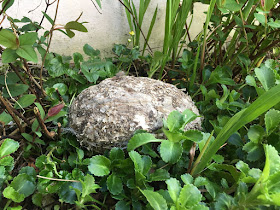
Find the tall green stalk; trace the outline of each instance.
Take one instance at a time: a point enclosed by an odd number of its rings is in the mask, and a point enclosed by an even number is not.
[[[207,13],[206,20],[204,25],[204,29],[203,34],[204,34],[203,41],[202,52],[201,56],[200,71],[200,78],[202,82],[202,71],[204,67],[205,58],[205,54],[207,38],[207,31],[210,20],[214,9],[215,3],[216,5],[216,0],[211,0]]]
[[[161,79],[163,72],[164,67],[168,61],[169,60],[171,60],[171,63],[174,65],[176,61],[179,44],[179,43],[184,35],[184,30],[187,18],[191,8],[192,2],[192,0],[183,0],[180,6],[180,0],[167,0],[166,6],[165,29],[164,39],[163,50],[164,58],[162,62],[160,72],[158,78]]]

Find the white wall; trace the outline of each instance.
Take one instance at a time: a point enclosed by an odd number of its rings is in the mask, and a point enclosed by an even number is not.
[[[75,32],[76,36],[71,39],[57,30],[54,35],[51,47],[51,51],[66,55],[70,55],[75,52],[82,52],[83,45],[87,43],[96,49],[101,50],[102,54],[105,55],[110,54],[114,43],[125,44],[129,36],[129,27],[127,23],[126,16],[123,6],[119,2],[118,0],[102,0],[102,14],[99,14],[90,0],[60,0],[58,15],[56,23],[59,24],[65,24],[70,21],[76,20],[82,11],[83,14],[79,21],[83,22],[84,21],[90,23],[85,24],[89,32],[87,33]],[[147,32],[154,10],[158,5],[158,14],[150,42],[152,48],[160,50],[162,46],[164,32],[165,10],[165,5],[166,1],[162,0],[152,0],[144,21],[143,31]],[[45,0],[15,0],[14,4],[7,12],[11,17],[21,19],[24,15],[35,21],[40,22],[42,15],[41,11],[44,11],[45,7]],[[192,40],[202,29],[203,23],[205,20],[205,14],[202,13],[207,10],[207,5],[196,4],[194,10],[194,17],[192,25],[190,29]],[[53,18],[56,7],[56,2],[51,6],[50,6],[47,13]],[[51,25],[45,18],[43,25],[46,29],[50,29]],[[10,24],[6,19],[3,24],[4,27]],[[134,0],[134,2],[139,2],[139,0]]]

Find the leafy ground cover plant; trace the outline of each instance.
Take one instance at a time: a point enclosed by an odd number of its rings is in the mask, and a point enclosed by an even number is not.
[[[195,114],[188,110],[183,112],[173,111],[164,122],[160,138],[144,131],[137,131],[130,140],[126,149],[114,148],[101,155],[88,151],[80,146],[72,132],[67,126],[67,108],[75,96],[83,89],[113,75],[120,70],[132,73],[137,70],[137,63],[143,62],[150,77],[160,68],[165,57],[160,51],[146,57],[141,57],[137,47],[130,49],[128,45],[115,45],[113,51],[116,57],[101,59],[99,51],[86,44],[83,49],[87,57],[75,52],[72,57],[46,53],[43,47],[49,43],[44,39],[60,29],[54,27],[55,20],[44,14],[53,27],[43,37],[39,37],[36,31],[41,25],[25,18],[20,21],[26,23],[21,29],[13,26],[17,33],[5,28],[0,31],[0,44],[7,48],[2,50],[2,58],[9,63],[2,68],[0,78],[1,120],[0,161],[0,209],[40,209],[50,207],[58,209],[248,209],[279,208],[279,134],[280,115],[279,106],[279,60],[267,60],[257,65],[240,65],[246,72],[241,71],[241,78],[236,78],[235,67],[208,62],[207,57],[203,58],[203,49],[207,49],[219,28],[207,34],[208,23],[215,24],[216,18],[222,16],[238,22],[238,15],[245,17],[245,9],[241,5],[256,3],[251,1],[234,4],[236,8],[227,6],[231,1],[216,3],[211,1],[203,35],[190,45],[193,50],[185,49],[182,55],[170,70],[169,59],[164,68],[169,70],[167,81],[188,89],[194,99],[199,99],[197,104],[204,118],[203,131],[193,130],[185,131],[184,126],[196,118]],[[277,10],[278,5],[267,2],[261,2],[258,12],[270,21],[255,27],[275,27],[277,19],[269,20],[266,10]],[[34,68],[26,61],[39,59],[33,54],[36,49],[42,54],[45,71]],[[73,30],[85,31],[82,23],[72,21],[62,30],[69,36],[73,36]],[[168,13],[179,17],[184,6],[170,1],[169,5],[178,9]],[[274,37],[259,49],[261,51],[274,42],[278,35],[273,31]],[[201,81],[195,69],[203,63]],[[262,18],[250,9],[248,17]],[[243,22],[244,27],[235,29],[240,33],[249,26]],[[176,21],[180,19],[175,18],[170,33],[174,32]],[[179,49],[178,43],[171,49],[172,53]],[[4,1],[2,6],[7,9],[8,1]],[[271,33],[272,28],[267,28],[266,33]],[[238,33],[236,39],[243,43]],[[25,54],[21,52],[26,50],[31,53]],[[133,19],[135,25],[139,19]],[[19,21],[11,19],[14,24]]]

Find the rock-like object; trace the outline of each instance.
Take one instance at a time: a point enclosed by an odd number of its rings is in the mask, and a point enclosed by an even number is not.
[[[183,111],[186,109],[191,109],[194,113],[199,114],[198,110],[189,96],[182,91],[178,89],[173,85],[156,80],[144,77],[137,77],[118,75],[112,78],[106,79],[99,84],[90,87],[81,92],[73,102],[70,108],[69,115],[70,126],[75,132],[81,144],[87,146],[88,149],[93,150],[100,151],[114,147],[125,147],[128,141],[133,135],[136,130],[141,129],[153,132],[159,129],[163,126],[163,118],[167,118],[168,114],[174,110]],[[191,129],[201,129],[201,117],[197,119],[186,125],[186,130]]]

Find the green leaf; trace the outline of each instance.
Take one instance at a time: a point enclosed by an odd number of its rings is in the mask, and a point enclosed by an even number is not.
[[[193,183],[193,179],[192,175],[191,175],[187,173],[182,175],[181,176],[181,180],[186,184],[192,184]]]
[[[240,10],[241,9],[243,5],[242,3],[238,3],[234,0],[226,0],[228,1],[223,1],[225,2],[222,8],[224,8],[230,11],[231,11],[235,12]]]
[[[35,63],[39,62],[38,61],[38,58],[36,53],[33,47],[28,45],[23,45],[25,46],[20,46],[16,51],[16,52],[20,57],[24,58],[29,61],[31,61]]]
[[[18,96],[22,94],[28,90],[29,86],[24,84],[10,84],[12,85],[8,85],[9,94],[8,92],[6,88],[6,86],[3,90],[3,97],[8,98],[10,97],[10,93],[12,97],[14,97]]]
[[[273,28],[280,28],[280,20],[274,20],[276,21],[271,20],[273,21],[268,22],[268,25]]]
[[[35,132],[38,136],[38,134],[41,130],[40,125],[39,127],[39,123],[37,119],[35,119],[35,120],[32,124],[31,128],[33,132]]]
[[[277,2],[274,0],[265,0],[264,3],[264,9],[265,11],[269,11],[275,6],[273,5]]]
[[[280,118],[280,111],[278,110],[272,109],[268,111],[265,115],[265,122],[266,130],[267,134],[271,134],[278,126],[279,128]]]
[[[107,183],[108,190],[109,190],[111,194],[116,195],[120,194],[122,192],[123,188],[122,180],[116,175],[115,174],[111,174],[107,179],[106,183]]]
[[[2,4],[2,8],[3,12],[4,12],[14,4],[14,0],[4,0]],[[3,11],[4,6],[5,8]]]
[[[187,138],[180,132],[176,131],[172,132],[163,128],[162,129],[168,140],[175,143],[176,142],[180,142],[182,140]]]
[[[181,185],[179,181],[178,180],[174,178],[171,178],[167,180],[166,181],[168,192],[170,196],[174,203],[176,203],[178,199],[181,189]]]
[[[14,162],[14,161],[13,157],[9,156],[5,156],[7,157],[2,157],[0,160],[0,166],[9,166],[9,167],[13,166]]]
[[[41,193],[37,193],[33,195],[32,198],[32,203],[39,207],[43,207],[42,206],[43,195]]]
[[[12,187],[19,193],[25,195],[23,196],[27,197],[33,193],[35,191],[36,187],[33,177],[32,177],[27,174],[23,174],[25,173],[21,174],[20,174],[14,178],[10,185]]]
[[[265,133],[263,128],[259,125],[252,125],[248,131],[248,137],[252,142],[257,143],[255,144],[261,143],[263,136]]]
[[[33,167],[27,166],[22,168],[21,169],[19,172],[19,174],[26,174],[32,179],[33,179],[35,182],[37,173]]]
[[[181,206],[185,207],[186,206],[191,207],[197,204],[201,201],[202,197],[202,196],[198,188],[191,184],[185,184],[180,193],[178,201],[180,202]]]
[[[231,196],[226,194],[227,193],[223,193],[219,194],[219,195],[216,200],[217,200],[215,204],[215,209],[229,209],[233,207],[234,200],[232,196],[231,198]]]
[[[82,32],[88,32],[88,29],[87,31],[86,27],[83,26],[83,24],[76,21],[71,21],[67,23],[64,27],[64,28],[70,30],[68,29],[75,30]]]
[[[66,33],[69,38],[73,38],[75,35],[75,33],[69,29],[66,29]]]
[[[154,135],[153,135],[149,133],[137,133],[139,134],[135,134],[129,141],[127,146],[127,150],[130,151],[131,151],[145,144],[153,142],[162,142],[162,140],[158,139],[155,138]]]
[[[8,210],[22,210],[22,206],[18,205],[20,206],[13,207],[9,207]]]
[[[43,120],[45,117],[45,112],[41,104],[37,102],[35,103],[34,103],[37,107],[39,110],[40,114]]]
[[[167,121],[167,126],[168,128],[171,132],[176,131],[180,129],[181,129],[184,124],[185,120],[184,122],[184,115],[182,115],[179,111],[175,110],[176,111],[173,111],[169,114],[166,123]]]
[[[236,168],[240,170],[240,171],[246,175],[247,175],[250,169],[248,165],[249,164],[244,163],[243,161],[239,161],[236,165]]]
[[[57,77],[64,75],[66,71],[62,62],[57,58],[53,58],[53,60],[52,58],[49,64],[46,68],[47,69],[50,76],[54,78]]]
[[[111,161],[107,158],[104,156],[99,155],[95,156],[94,155],[91,159],[90,157],[90,164],[88,166],[89,171],[96,176],[104,176],[109,174],[110,172]]]
[[[265,25],[266,20],[265,22],[265,16],[262,14],[258,13],[254,13],[254,17],[263,25]]]
[[[184,132],[184,136],[187,137],[185,138],[189,140],[197,143],[201,141],[202,139],[203,141],[203,135],[201,131],[195,130],[187,130],[189,131]]]
[[[260,144],[256,144],[252,142],[250,142],[248,143],[243,146],[243,150],[244,150],[248,153],[247,158],[247,160],[252,161],[256,161],[260,159],[262,157],[263,153],[263,149],[261,145]]]
[[[93,176],[88,174],[84,177],[84,179],[85,180],[81,181],[82,185],[82,195],[80,196],[85,197],[87,196],[85,195],[90,195],[92,193],[96,193],[96,189],[100,188],[99,185],[95,184],[95,180]]]
[[[17,53],[15,52],[17,51],[9,48],[7,48],[3,51],[2,56],[2,62],[5,63],[10,63],[15,62],[18,57]]]
[[[101,9],[102,8],[101,4],[101,0],[95,0],[95,1],[98,5]]]
[[[199,116],[192,111],[188,109],[185,110],[181,113],[184,115],[184,122],[185,120],[184,125],[185,125],[190,122],[194,120]]]
[[[0,45],[2,45],[8,48],[15,49],[17,49],[18,45],[17,43],[17,39],[16,35],[12,32],[6,29],[2,29],[0,32]]]
[[[36,167],[37,167],[42,170],[44,169],[46,163],[48,162],[47,157],[46,155],[42,155],[37,158],[35,163]]]
[[[100,52],[99,50],[94,50],[90,45],[86,44],[85,44],[83,48],[83,50],[85,54],[90,56],[93,57],[97,56],[101,53]]]
[[[18,103],[15,103],[14,107],[15,109],[19,109],[27,107],[34,103],[35,99],[36,101],[36,96],[32,94],[26,94],[28,95],[24,95],[16,102]],[[20,105],[20,106],[18,105],[19,103]]]
[[[8,85],[12,84],[16,84],[19,80],[20,82],[20,78],[19,78],[16,73],[12,72],[8,72],[6,78],[5,75],[0,75],[0,84],[3,85],[8,84]]]
[[[265,67],[261,67],[263,68],[257,68],[255,69],[255,73],[257,77],[262,84],[265,90],[267,91],[272,87],[275,85],[275,75],[273,71],[273,70],[270,69]]]
[[[9,186],[5,188],[3,192],[3,196],[6,198],[10,199],[15,202],[19,203],[23,201],[25,197],[23,194],[21,194],[14,189],[13,187]]]
[[[280,102],[280,94],[279,96],[280,89],[280,85],[276,85],[278,86],[273,87],[269,90],[256,99],[248,108],[244,109],[233,116],[227,123],[219,133],[215,141],[209,146],[197,165],[193,169],[191,173],[193,175],[200,173],[212,158],[212,157],[227,140],[234,133],[242,127],[256,118],[274,106]]]
[[[124,151],[122,149],[114,147],[114,148],[111,149],[110,152],[109,156],[111,161],[116,160],[124,160],[125,156]]]
[[[38,34],[36,32],[32,32],[30,33],[26,33],[22,35],[19,36],[20,47],[21,46],[28,45],[32,46],[36,41]]]
[[[74,204],[77,199],[76,192],[75,190],[80,191],[81,193],[82,189],[82,185],[81,183],[73,182],[66,182],[61,185],[61,186],[58,193],[60,199],[65,202],[67,203]]]
[[[236,182],[238,182],[240,176],[240,172],[238,172],[234,166],[226,164],[219,164],[215,163],[211,166],[217,170],[222,170],[230,172],[230,173]]]
[[[130,157],[133,162],[135,167],[135,171],[137,171],[144,175],[146,175],[149,171],[152,165],[152,161],[150,157],[148,156],[144,156],[142,157],[138,152],[134,151],[130,151],[129,154]]]
[[[239,27],[243,27],[243,22],[241,18],[237,16],[234,16],[234,19],[236,23]],[[247,64],[247,66],[248,66],[248,65]]]
[[[173,164],[179,161],[180,158],[182,154],[183,149],[180,143],[176,143],[166,140],[167,141],[163,141],[160,146],[160,154],[163,161],[172,163]]]
[[[246,79],[246,84],[250,85],[251,86],[256,87],[256,82],[254,77],[250,75],[247,75],[245,81]]]
[[[149,180],[150,182],[155,181],[164,181],[169,178],[170,178],[170,175],[168,171],[164,169],[158,169],[156,170],[152,173],[149,175]]]
[[[191,209],[192,210],[209,210],[209,208],[207,206],[198,204],[198,205],[193,206]]]
[[[53,24],[55,22],[53,20],[49,15],[42,11],[43,14],[50,23]]]
[[[200,177],[200,176],[196,178],[194,182],[194,185],[197,187],[203,186],[208,184],[210,182],[204,177]]]
[[[0,114],[0,122],[3,123],[4,123],[4,125],[8,124],[9,122],[13,121],[13,118],[8,114],[4,111]]]
[[[262,179],[265,180],[270,176],[274,174],[279,172],[280,170],[280,157],[278,152],[273,146],[269,145],[264,145],[264,147],[266,158],[265,166],[263,170]]]
[[[9,155],[14,152],[19,148],[19,143],[11,139],[7,138],[7,140],[6,138],[2,144],[1,143],[0,150],[0,157],[2,157],[8,155]]]
[[[55,83],[57,84],[53,85],[53,88],[57,89],[61,95],[65,95],[66,94],[68,89],[67,85],[66,85],[63,83]]]
[[[167,206],[166,200],[162,197],[163,196],[159,194],[159,193],[151,191],[152,190],[144,190],[142,191],[141,189],[142,194],[145,196],[149,203],[152,207],[155,210],[166,210],[168,209]]]
[[[81,70],[84,75],[89,82],[97,83],[95,82],[98,80],[99,76],[98,72],[93,70],[89,69],[90,68],[84,65],[82,65]]]
[[[129,202],[124,202],[126,201],[122,200],[120,201],[119,201],[116,203],[115,210],[130,210],[130,206]]]

